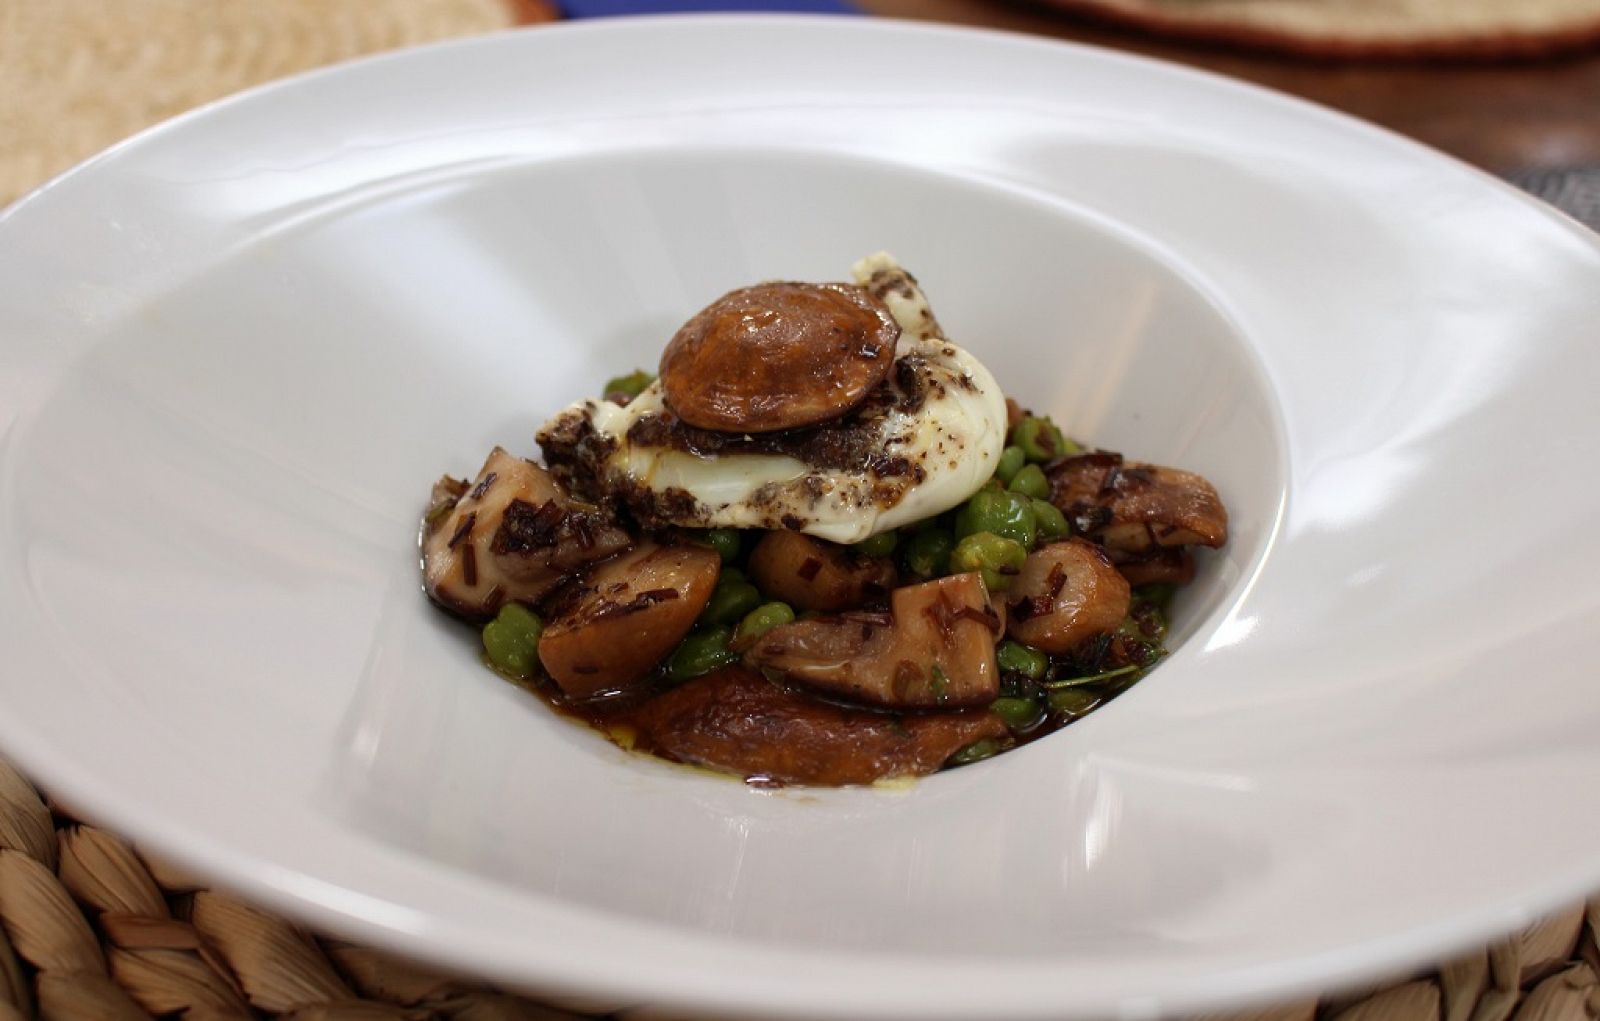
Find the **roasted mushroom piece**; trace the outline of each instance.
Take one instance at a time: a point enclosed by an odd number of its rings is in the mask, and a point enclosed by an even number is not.
[[[1089,537],[1110,549],[1130,554],[1193,545],[1220,547],[1227,541],[1227,513],[1214,487],[1199,475],[1179,469],[1125,462],[1120,454],[1102,451],[1066,458],[1047,466],[1052,502],[1064,513],[1075,533]]]
[[[829,704],[790,689],[742,666],[730,666],[692,680],[645,703],[629,720],[637,734],[636,747],[675,760],[776,782],[825,785],[864,784],[891,777],[923,775],[937,770],[958,750],[982,739],[1003,737],[1008,731],[999,717],[983,708],[943,713],[896,715]]]
[[[663,546],[647,541],[625,553],[595,566],[560,612],[546,625],[539,643],[539,658],[547,672],[569,698],[588,698],[600,693],[624,690],[642,680],[683,639],[710,598],[720,571],[720,556],[712,549],[696,545]]]
[[[891,558],[865,556],[845,547],[796,532],[786,530],[767,532],[751,552],[748,568],[751,578],[770,598],[782,601],[799,611],[833,612],[886,602],[897,581],[897,571]]]
[[[1049,653],[1065,653],[1089,638],[1115,630],[1128,614],[1131,593],[1128,581],[1116,570],[1103,550],[1079,537],[1044,545],[1030,553],[1005,594],[1008,613],[1007,633],[1018,641]]]
[[[508,601],[536,602],[586,564],[612,555],[630,545],[630,537],[601,509],[573,501],[543,467],[495,447],[472,484],[447,477],[434,486],[433,500],[425,519],[422,544],[425,590],[437,604],[472,619],[488,618]]]
[[[1126,553],[1112,549],[1107,550],[1110,559],[1129,584],[1135,586],[1157,583],[1176,585],[1185,585],[1193,580],[1196,568],[1194,553],[1187,547],[1173,548],[1160,548],[1137,554]]]
[[[839,417],[858,405],[890,373],[900,329],[884,304],[862,288],[845,284],[774,283],[743,288],[726,294],[695,315],[679,329],[661,356],[660,379],[666,404],[684,423],[703,429],[737,433],[762,433],[813,425]]]
[[[853,701],[894,708],[948,708],[985,704],[997,696],[999,684],[994,645],[1001,626],[979,574],[967,572],[893,590],[890,614],[855,612],[796,621],[770,630],[746,652],[745,663],[759,669],[781,673],[792,681]]]

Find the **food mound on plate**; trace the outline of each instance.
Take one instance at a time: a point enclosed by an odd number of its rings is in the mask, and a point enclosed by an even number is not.
[[[1087,450],[1004,396],[988,369],[944,335],[915,279],[885,253],[856,264],[853,284],[763,283],[727,293],[688,320],[667,343],[656,378],[641,372],[611,380],[602,398],[575,402],[537,431],[543,465],[495,448],[474,480],[440,479],[425,517],[422,539],[425,591],[439,606],[478,624],[488,664],[626,746],[766,784],[857,785],[972,763],[1057,730],[1126,689],[1162,657],[1169,596],[1195,574],[1193,547],[1225,543],[1227,515],[1215,489],[1199,475]]]

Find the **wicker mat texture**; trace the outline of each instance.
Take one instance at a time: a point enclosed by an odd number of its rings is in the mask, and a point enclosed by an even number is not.
[[[1536,58],[1600,47],[1600,0],[1044,0],[1049,5],[1074,14],[1162,34],[1327,59],[1490,59]]]
[[[383,50],[508,27],[518,18],[531,18],[537,5],[493,0],[25,0],[0,0],[0,206],[85,158],[147,126],[214,99],[287,74]]]
[[[24,778],[0,760],[0,1021],[39,1017],[54,1021],[180,1017],[204,1021],[279,1016],[300,1019],[456,1019],[498,1021],[606,1016],[641,1021],[668,1015],[615,1003],[536,1004],[472,980],[443,975],[359,946],[313,935],[191,879],[42,799]],[[310,67],[390,48],[492,30],[550,16],[541,0],[0,0],[0,205],[139,128],[238,89]],[[1434,969],[1356,993],[1287,1005],[1249,1015],[1255,1021],[1600,1021],[1600,906],[1599,902],[1573,907],[1489,948]],[[1174,0],[1162,6],[1200,10],[1289,8],[1275,0]],[[1503,8],[1538,12],[1600,5],[1530,0]]]

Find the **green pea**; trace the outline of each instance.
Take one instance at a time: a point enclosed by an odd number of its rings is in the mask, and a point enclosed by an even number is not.
[[[1036,464],[1029,464],[1021,468],[1008,485],[1008,489],[1031,499],[1041,499],[1049,495],[1050,485],[1042,469]]]
[[[786,603],[774,601],[762,604],[748,613],[741,619],[734,632],[730,645],[734,650],[743,650],[774,628],[795,621],[794,610]]]
[[[1096,707],[1103,699],[1099,694],[1079,688],[1069,688],[1051,692],[1047,698],[1048,709],[1053,713],[1077,717],[1086,714]]]
[[[670,679],[679,682],[698,677],[738,661],[739,656],[728,648],[732,631],[726,626],[691,632],[668,657],[667,672]]]
[[[700,617],[700,622],[712,625],[731,625],[762,604],[761,592],[749,581],[719,579]]]
[[[609,397],[619,393],[631,398],[636,397],[657,378],[641,368],[627,375],[615,377],[607,381],[602,392],[602,396]]]
[[[698,541],[709,546],[719,554],[724,565],[736,560],[741,550],[741,537],[738,530],[730,528],[714,528],[706,531],[697,536]]]
[[[1018,493],[992,490],[979,490],[957,512],[955,532],[959,540],[979,533],[988,532],[1011,540],[1022,546],[1025,551],[1034,545],[1037,535],[1037,523],[1028,498]]]
[[[1081,452],[1082,448],[1064,436],[1061,431],[1050,419],[1028,416],[1023,418],[1013,430],[1011,441],[1022,449],[1028,462],[1041,463]]]
[[[1000,717],[1011,731],[1025,731],[1038,724],[1043,716],[1043,711],[1039,703],[1033,699],[1016,697],[1002,697],[994,700],[990,705],[990,710]]]
[[[1049,666],[1048,656],[1040,650],[1008,639],[996,647],[996,656],[999,667],[1002,671],[1018,673],[1035,681],[1042,680]]]
[[[490,662],[495,668],[508,675],[521,678],[531,677],[537,672],[539,665],[537,650],[543,627],[542,618],[519,603],[507,603],[499,612],[495,619],[483,627],[481,637],[484,648]]]
[[[737,567],[725,564],[721,568],[718,577],[718,582],[723,582],[744,581],[748,580],[744,571]]]
[[[955,539],[949,532],[935,528],[917,532],[908,540],[902,558],[906,568],[910,573],[922,578],[933,578],[947,573],[950,556],[955,546]]]
[[[851,549],[863,555],[873,557],[882,557],[891,555],[898,544],[898,535],[893,529],[872,536],[854,545]]]
[[[1003,484],[1009,484],[1013,478],[1026,462],[1026,455],[1020,447],[1013,445],[1004,447],[994,474]]]
[[[950,570],[957,573],[979,571],[986,586],[992,591],[1003,591],[1009,587],[1013,576],[1019,572],[1028,555],[1026,549],[1016,541],[988,532],[980,532],[960,539],[950,557]]]
[[[1040,540],[1060,538],[1070,534],[1070,527],[1062,511],[1045,499],[1033,499],[1029,502],[1036,522],[1038,536]]]
[[[1004,750],[1004,745],[996,738],[984,738],[966,746],[954,753],[947,761],[948,766],[963,766],[989,758]]]

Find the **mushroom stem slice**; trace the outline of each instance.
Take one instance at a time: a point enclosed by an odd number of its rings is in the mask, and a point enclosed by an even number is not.
[[[629,546],[630,538],[603,510],[574,502],[544,468],[495,447],[471,484],[446,477],[435,485],[429,510],[424,520],[422,545],[425,589],[430,597],[445,608],[472,619],[487,619],[508,601],[535,602],[553,590],[564,578],[586,564],[612,555]]]
[[[1006,594],[1008,613],[1007,631],[1011,638],[1049,653],[1065,653],[1087,639],[1116,629],[1127,615],[1130,604],[1130,585],[1112,564],[1104,549],[1077,537],[1045,545],[1030,553]]]
[[[998,695],[999,675],[995,659],[995,642],[1001,626],[979,574],[965,573],[893,590],[890,614],[855,612],[803,620],[772,629],[746,652],[746,663],[758,669],[777,672],[793,681],[856,702],[895,708],[950,708],[985,704]]]
[[[664,546],[646,541],[628,552],[596,566],[563,611],[543,629],[538,655],[547,672],[569,697],[582,698],[628,689],[640,682],[673,650],[689,631],[710,598],[720,571],[720,556],[708,547],[693,545]]]
[[[769,597],[783,601],[799,611],[835,612],[870,604],[883,605],[898,579],[893,561],[886,557],[866,557],[844,547],[794,531],[767,531],[751,553],[748,568],[752,579]]]

